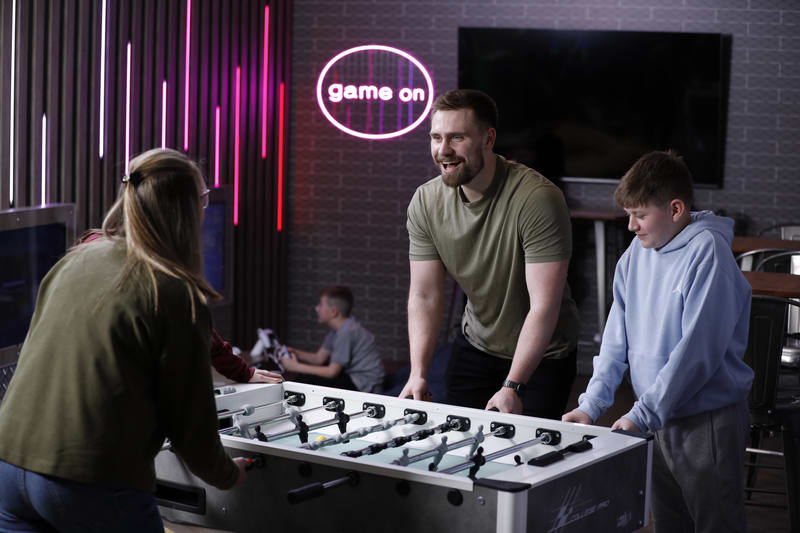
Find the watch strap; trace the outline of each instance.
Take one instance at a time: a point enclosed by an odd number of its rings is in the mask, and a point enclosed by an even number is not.
[[[507,379],[503,382],[502,386],[510,388],[516,392],[518,396],[522,397],[526,390],[526,384],[520,383]]]

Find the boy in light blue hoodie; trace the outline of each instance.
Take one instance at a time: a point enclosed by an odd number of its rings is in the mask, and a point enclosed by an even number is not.
[[[730,248],[733,221],[706,211],[689,213],[693,198],[692,176],[681,158],[671,151],[645,153],[623,177],[613,196],[629,215],[629,229],[637,235],[617,264],[613,287],[614,300],[607,322],[599,355],[594,358],[594,373],[576,409],[562,416],[564,421],[591,424],[610,406],[625,371],[629,369],[636,400],[631,410],[613,424],[612,428],[655,433],[652,510],[656,532],[746,531],[743,497],[743,464],[749,418],[746,401],[754,372],[742,360],[747,345],[751,289],[735,262]]]

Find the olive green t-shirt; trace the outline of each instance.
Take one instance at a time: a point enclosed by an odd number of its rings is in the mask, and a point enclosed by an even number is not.
[[[530,168],[497,155],[496,171],[491,185],[482,198],[473,202],[465,202],[460,193],[460,189],[447,186],[439,176],[420,186],[409,203],[407,224],[410,243],[410,261],[440,260],[468,297],[462,325],[463,334],[473,346],[487,353],[504,358],[513,357],[522,326],[530,307],[525,275],[525,264],[568,260],[571,254],[571,228],[568,210],[562,192],[548,180]],[[543,356],[551,358],[565,357],[577,344],[579,329],[577,307],[571,297],[569,286],[565,286],[557,326]]]

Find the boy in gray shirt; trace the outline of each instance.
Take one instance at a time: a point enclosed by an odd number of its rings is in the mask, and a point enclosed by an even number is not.
[[[293,379],[296,381],[365,392],[381,393],[384,374],[381,358],[375,346],[374,336],[367,330],[350,314],[353,304],[353,295],[349,288],[338,286],[324,288],[320,292],[320,300],[315,308],[319,323],[327,325],[331,330],[325,338],[321,347],[315,352],[304,351],[286,346],[290,356],[281,360],[286,370],[300,374]]]

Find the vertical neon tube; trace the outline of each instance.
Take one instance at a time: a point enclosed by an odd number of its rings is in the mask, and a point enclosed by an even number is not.
[[[14,118],[15,108],[15,34],[16,0],[12,1],[12,24],[11,47],[11,68],[10,91],[10,99],[9,142],[9,205],[13,207],[14,203],[14,126],[15,122]]]
[[[185,75],[184,79],[185,83],[184,108],[184,150],[188,151],[189,147],[188,138],[189,106],[189,89],[190,57],[190,38],[191,16],[191,0],[187,0],[186,19],[186,32],[185,55]]]
[[[167,88],[167,82],[165,79],[162,84],[162,102],[161,125],[161,137],[162,141],[161,146],[163,150],[166,146],[166,110]]]
[[[46,156],[47,134],[47,119],[46,114],[43,114],[42,119],[42,136],[41,159],[41,204],[43,207],[46,203],[46,178],[47,174],[46,169]]]
[[[101,160],[104,156],[105,117],[105,76],[106,32],[106,0],[102,0],[101,23],[101,48],[100,71],[100,92],[99,97],[100,101],[99,114],[99,157]]]
[[[129,174],[130,148],[130,117],[131,95],[130,97],[131,89],[131,43],[128,41],[127,48],[127,65],[126,98],[125,127],[125,174]]]
[[[267,97],[268,75],[268,56],[269,50],[268,46],[269,32],[269,5],[265,6],[264,21],[263,65],[262,78],[262,159],[267,158]]]
[[[214,184],[215,188],[219,187],[220,183],[219,179],[220,157],[220,107],[217,105],[215,115],[216,115],[215,134],[215,155],[214,178]]]
[[[238,65],[236,69],[235,100],[236,104],[235,111],[235,143],[234,166],[234,226],[238,226],[239,212],[239,159],[240,137],[240,94],[241,90],[240,86],[241,70]]]
[[[277,210],[277,232],[282,231],[283,221],[283,173],[284,151],[284,104],[285,94],[284,96],[285,86],[281,81],[279,91],[279,118],[278,157]]]

